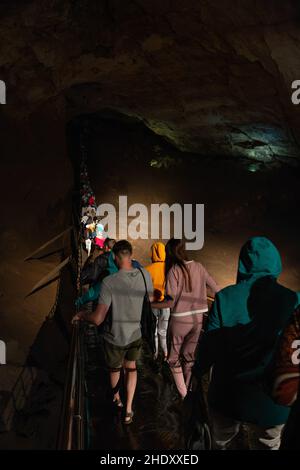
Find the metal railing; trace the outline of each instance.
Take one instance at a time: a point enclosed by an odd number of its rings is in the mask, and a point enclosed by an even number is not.
[[[58,439],[57,448],[63,450],[82,450],[86,448],[87,432],[87,416],[86,393],[84,336],[83,326],[81,321],[75,321],[72,326],[72,331],[66,375],[60,427]],[[77,277],[76,284],[77,295],[81,293],[81,286],[80,279],[82,264],[81,240],[80,229],[74,239],[74,251],[77,255],[76,263]]]
[[[75,321],[72,326],[72,330],[67,369],[66,373],[64,394],[62,408],[62,413],[57,448],[65,450],[82,450],[88,447],[88,416],[87,391],[85,373],[85,358],[84,329],[81,321]],[[75,268],[77,276],[76,283],[77,296],[82,295],[81,274],[82,265],[83,265],[82,253],[81,214],[82,199],[81,201],[78,191],[73,198],[73,207],[72,214],[74,231],[73,244],[73,252],[77,255],[73,259],[76,264]],[[80,140],[81,156],[81,166],[86,163],[86,150],[83,144],[83,133]]]
[[[86,426],[86,408],[85,403],[86,387],[85,383],[84,350],[82,327],[81,322],[78,321],[73,324],[72,333],[65,385],[60,430],[57,448],[65,450],[81,450],[85,448]]]

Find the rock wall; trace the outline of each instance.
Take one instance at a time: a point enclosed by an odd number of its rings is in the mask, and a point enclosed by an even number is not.
[[[58,263],[62,253],[55,253],[50,257],[24,262],[25,257],[69,225],[71,221],[71,193],[73,181],[72,167],[66,151],[64,122],[56,116],[55,110],[57,103],[49,104],[34,112],[30,117],[19,122],[14,119],[1,121],[2,132],[1,139],[1,172],[0,195],[1,206],[0,241],[0,338],[7,343],[7,362],[22,363],[45,317],[49,312],[55,300],[57,284],[56,281],[30,297],[26,297],[32,287]],[[54,251],[62,246],[60,241],[40,255]]]
[[[148,224],[137,227],[137,231],[144,231],[149,234],[147,239],[130,239],[134,249],[134,255],[143,265],[150,264],[150,248],[153,242],[151,235],[151,204],[182,204],[204,204],[204,247],[200,250],[190,251],[190,257],[203,263],[222,288],[236,282],[238,257],[241,247],[249,237],[261,235],[269,237],[277,246],[283,258],[283,272],[279,280],[290,288],[300,291],[300,277],[299,273],[300,257],[299,243],[300,229],[294,219],[300,204],[298,186],[300,172],[288,167],[276,169],[226,158],[213,159],[207,158],[199,160],[198,155],[178,151],[140,124],[104,119],[94,116],[89,118],[90,137],[89,142],[89,167],[91,182],[96,194],[97,203],[112,203],[116,210],[116,235],[119,239],[119,195],[126,195],[128,208],[133,204],[143,204],[148,212]],[[137,215],[127,218],[128,226]],[[193,217],[193,227],[195,230],[195,211]],[[162,236],[162,223],[160,222],[160,236]]]
[[[278,1],[226,0],[221,2],[190,0],[108,0],[83,0],[76,2],[65,0],[15,1],[2,0],[0,7],[0,78],[7,84],[7,104],[0,107],[2,180],[1,193],[2,210],[1,253],[1,328],[11,332],[8,337],[13,341],[17,321],[28,321],[30,334],[24,333],[22,349],[26,349],[34,332],[51,303],[54,293],[44,294],[24,300],[25,293],[57,260],[26,264],[22,260],[25,255],[69,223],[70,191],[72,183],[72,172],[65,148],[65,128],[70,119],[84,113],[114,111],[141,121],[150,129],[170,142],[181,151],[194,152],[199,157],[216,156],[247,157],[271,166],[281,162],[296,163],[299,156],[300,115],[298,107],[291,103],[291,81],[300,78],[300,63],[299,2],[295,0]]]
[[[51,98],[61,96],[69,116],[108,108],[116,110],[143,120],[149,128],[168,139],[180,149],[207,155],[225,154],[254,159],[271,164],[282,161],[293,163],[299,155],[300,112],[291,101],[291,81],[300,78],[300,49],[299,4],[298,0],[262,0],[258,2],[233,0],[213,1],[183,0],[82,0],[78,3],[65,0],[16,1],[1,1],[0,52],[0,76],[7,81],[9,109],[24,116]]]

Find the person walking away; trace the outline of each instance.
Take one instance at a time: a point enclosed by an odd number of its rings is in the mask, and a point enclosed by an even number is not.
[[[151,256],[152,264],[151,264],[145,268],[150,274],[152,280],[154,292],[153,293],[154,302],[162,302],[165,298],[165,257],[166,259],[165,245],[160,242],[152,244],[151,251]],[[159,343],[163,352],[166,361],[168,355],[167,346],[167,333],[170,310],[169,308],[152,308],[153,312],[157,319],[157,323],[155,335],[155,358],[158,358]]]
[[[89,284],[93,286],[101,280],[105,276],[108,265],[108,262],[111,251],[115,243],[115,240],[110,238],[106,238],[103,245],[104,253],[103,253],[95,258],[94,262],[84,266],[81,272],[81,281],[82,285]],[[96,250],[100,248],[95,245]]]
[[[177,389],[182,399],[186,396],[191,377],[191,371],[194,363],[195,355],[195,351],[202,327],[203,319],[203,314],[208,311],[207,296],[207,286],[209,286],[213,293],[219,292],[219,287],[201,263],[188,259],[183,240],[171,238],[166,245],[166,295],[173,300],[168,300],[162,304],[161,308],[170,307],[171,311],[169,326],[169,331],[170,349],[168,357],[168,363],[171,369]],[[152,307],[157,308],[157,303],[154,303]]]
[[[82,270],[81,277],[82,284],[90,284],[89,289],[81,296],[76,299],[75,306],[79,309],[89,302],[98,302],[102,280],[108,275],[116,273],[118,270],[112,250],[113,246],[117,242],[113,239],[107,238],[104,243],[104,253],[95,259],[93,264],[87,266]],[[135,268],[141,268],[140,262],[132,258],[132,266]],[[95,246],[95,250],[100,247]]]
[[[90,266],[82,275],[83,279],[84,279],[86,284],[90,282],[90,286],[86,292],[75,300],[75,305],[78,310],[85,306],[88,302],[98,303],[102,280],[107,276],[116,273],[118,269],[115,263],[113,255],[111,249],[115,244],[115,240],[106,238],[104,245],[105,252],[94,260],[94,265]]]
[[[280,254],[271,241],[264,237],[253,237],[248,240],[242,248],[239,257],[237,283],[223,289],[217,294],[206,324],[206,330],[199,342],[194,373],[199,379],[212,368],[212,374],[208,392],[208,400],[213,428],[214,446],[218,449],[225,450],[237,435],[243,422],[252,429],[254,439],[251,444],[256,449],[279,449],[282,429],[288,417],[289,411],[287,407],[275,404],[267,392],[265,385],[266,369],[272,357],[280,333],[293,313],[297,298],[296,293],[279,284],[277,279],[282,270]]]
[[[97,325],[104,323],[103,327],[104,349],[105,360],[110,373],[110,379],[113,395],[113,401],[117,407],[123,408],[119,390],[120,372],[124,367],[126,388],[126,403],[124,423],[131,424],[133,417],[133,411],[132,406],[137,380],[136,362],[140,357],[142,342],[140,325],[145,291],[145,283],[142,274],[139,269],[132,266],[132,246],[128,241],[123,240],[116,243],[113,248],[113,252],[119,271],[103,279],[100,291],[99,302],[95,311],[91,315],[81,312],[74,316],[73,321],[82,319],[93,322]],[[148,292],[151,297],[153,293],[153,287],[150,275],[145,269],[141,268],[145,278]]]

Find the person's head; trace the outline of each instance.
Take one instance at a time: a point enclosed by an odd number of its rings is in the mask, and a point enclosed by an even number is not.
[[[116,242],[116,240],[114,239],[110,239],[112,238],[107,237],[104,242],[103,246],[104,250],[104,252],[108,252],[111,251],[114,246]]]
[[[93,243],[92,247],[93,245],[94,258],[95,258],[102,254],[103,250],[97,245]]]
[[[276,278],[279,276],[282,270],[282,266],[281,257],[278,250],[272,242],[265,237],[256,236],[247,240],[247,242],[242,246],[239,258],[237,282],[248,279],[269,276]]]
[[[183,240],[179,239],[171,238],[167,243],[165,247],[166,255],[168,262],[172,262],[172,265],[181,263],[180,262],[188,261],[188,256],[185,249],[185,244]]]
[[[184,261],[188,261],[188,256],[185,249],[185,244],[183,240],[179,239],[171,238],[167,243],[165,247],[166,253],[166,279],[168,274],[168,273],[172,267],[177,265],[181,269],[185,279],[185,290],[189,292],[191,291],[191,281],[189,272]]]
[[[128,267],[131,265],[132,255],[132,245],[126,240],[120,240],[114,244],[112,251],[113,251],[115,257],[115,261],[116,265],[120,268],[124,267]]]

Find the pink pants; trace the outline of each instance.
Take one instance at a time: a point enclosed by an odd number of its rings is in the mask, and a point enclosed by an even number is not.
[[[203,318],[203,314],[195,314],[179,317],[170,316],[169,328],[170,346],[168,361],[179,393],[183,398],[187,393],[187,388],[190,381],[192,368],[194,364],[195,356],[195,352],[202,327]]]

